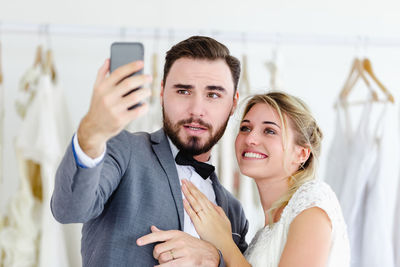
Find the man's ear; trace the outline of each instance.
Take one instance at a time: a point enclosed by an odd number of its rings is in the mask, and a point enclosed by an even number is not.
[[[239,93],[237,90],[236,92],[233,99],[233,104],[232,109],[230,115],[231,116],[233,115],[237,107],[237,106],[239,99]]]
[[[163,102],[164,87],[163,81],[161,81],[161,85],[160,89],[161,87],[160,92],[160,101],[161,107]]]

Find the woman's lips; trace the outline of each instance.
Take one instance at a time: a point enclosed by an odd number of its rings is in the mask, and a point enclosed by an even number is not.
[[[242,153],[242,157],[245,159],[264,159],[268,157],[266,154],[258,152],[252,151],[245,151]]]

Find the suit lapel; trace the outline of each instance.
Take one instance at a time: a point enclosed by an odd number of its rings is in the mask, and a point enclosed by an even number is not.
[[[217,205],[221,207],[224,211],[227,216],[229,216],[228,211],[229,213],[228,207],[228,203],[227,198],[224,191],[223,190],[222,186],[219,181],[215,173],[216,172],[213,172],[210,177],[213,183],[212,183],[214,190],[216,198]]]
[[[151,139],[153,143],[152,147],[158,159],[168,178],[169,185],[175,202],[176,210],[177,208],[180,224],[180,229],[183,230],[184,220],[184,212],[182,196],[180,183],[178,174],[176,168],[175,162],[172,155],[171,149],[169,145],[168,140],[163,130],[161,128],[160,130],[151,134]]]

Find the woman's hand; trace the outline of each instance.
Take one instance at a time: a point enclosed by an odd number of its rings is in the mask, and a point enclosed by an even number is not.
[[[251,267],[242,254],[234,242],[232,237],[231,222],[225,214],[222,208],[209,201],[206,196],[195,187],[190,181],[182,180],[182,190],[186,198],[183,200],[185,209],[192,221],[195,227],[197,232],[202,239],[209,242],[222,252],[226,266],[230,267],[234,266]]]
[[[206,196],[195,187],[190,181],[182,180],[182,190],[186,199],[183,199],[184,207],[191,219],[197,232],[202,239],[211,243],[222,251],[228,244],[233,242],[232,235],[231,224],[228,218],[225,214],[222,208],[209,201]]]

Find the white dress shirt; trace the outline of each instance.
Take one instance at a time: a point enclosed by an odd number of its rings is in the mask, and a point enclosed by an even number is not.
[[[180,181],[180,184],[182,184],[182,179],[186,179],[192,182],[202,193],[206,195],[209,200],[215,204],[216,204],[216,200],[215,193],[213,188],[211,178],[204,179],[198,174],[192,166],[180,165],[175,163]],[[77,135],[76,133],[73,138],[73,142],[74,150],[76,154],[79,165],[89,168],[95,167],[105,156],[105,151],[98,157],[94,159],[91,158],[83,152],[79,145]],[[200,238],[189,216],[184,209],[184,226],[183,231],[195,237]],[[179,151],[169,138],[168,139],[173,156],[175,158]],[[211,164],[211,158],[206,163]],[[182,198],[184,198],[183,191],[182,193]]]

